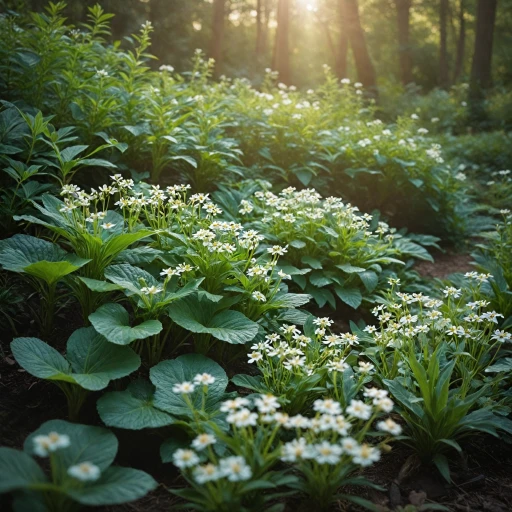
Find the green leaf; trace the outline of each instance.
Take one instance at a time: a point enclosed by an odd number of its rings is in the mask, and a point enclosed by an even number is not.
[[[435,465],[443,477],[447,482],[451,482],[451,478],[450,473],[448,460],[446,456],[442,454],[435,454],[432,460]]]
[[[347,273],[358,273],[363,272],[367,269],[360,267],[354,266],[348,263],[344,264],[338,265],[336,265],[336,267]]]
[[[366,289],[370,293],[377,287],[379,279],[377,274],[372,271],[368,270],[363,272],[359,272],[358,275]]]
[[[73,382],[75,381],[71,377],[71,369],[70,365],[62,355],[56,350],[37,338],[15,338],[11,344],[11,350],[16,360],[27,372],[36,377],[51,380],[63,380]]]
[[[216,312],[216,309],[221,306],[210,301],[201,301],[195,296],[189,296],[171,305],[168,311],[170,318],[178,325],[194,333],[207,333],[220,340],[228,342],[232,344],[242,344],[246,343],[254,338],[258,332],[258,325],[239,312],[231,310],[227,310]]]
[[[158,280],[144,270],[128,264],[118,264],[107,267],[104,273],[106,279],[134,294],[140,295],[140,289],[144,286],[158,286],[159,284]]]
[[[90,261],[91,260],[83,260],[82,265],[74,265],[67,261],[52,262],[46,261],[42,261],[34,263],[24,268],[23,271],[26,273],[43,280],[50,285],[55,283],[67,275],[73,272]]]
[[[321,270],[323,267],[321,261],[316,258],[309,256],[304,256],[301,258],[301,262],[308,265],[312,268],[314,269]]]
[[[157,428],[169,425],[174,423],[174,419],[168,414],[155,408],[153,404],[154,386],[149,382],[139,379],[130,384],[125,391],[112,392],[107,393],[98,400],[97,405],[97,409],[100,417],[106,426],[134,430],[138,430],[146,428]]]
[[[112,464],[116,455],[118,447],[118,442],[114,434],[104,428],[72,423],[62,420],[51,420],[46,422],[42,425],[25,440],[24,447],[24,452],[34,456],[34,438],[39,435],[47,435],[52,432],[60,434],[68,435],[70,439],[70,446],[57,452],[61,463],[59,465],[64,472],[71,466],[83,462],[89,462],[98,466],[102,472]]]
[[[243,374],[238,374],[231,378],[231,382],[237,386],[248,389],[258,392],[266,392],[265,386],[263,380],[261,376],[254,376]]]
[[[135,242],[148,237],[154,233],[149,230],[141,230],[136,232],[130,233],[124,233],[116,236],[108,241],[103,249],[102,254],[105,257],[111,257],[116,256]]]
[[[163,327],[160,321],[156,320],[148,320],[140,324],[133,327],[129,326],[129,313],[119,304],[113,303],[109,303],[102,306],[95,312],[89,315],[89,320],[96,331],[102,335],[110,342],[120,345],[127,345],[135,340],[142,340],[158,334],[162,331]]]
[[[121,290],[125,287],[118,285],[99,280],[78,276],[78,280],[79,279],[92,291],[101,293],[106,292]]]
[[[143,471],[130,468],[118,467],[109,467],[101,476],[99,480],[91,484],[81,488],[66,488],[66,494],[81,504],[92,506],[121,504],[139,499],[157,487],[157,483],[150,475]]]
[[[186,354],[176,359],[162,362],[150,369],[150,378],[156,389],[154,396],[154,403],[156,407],[171,414],[190,416],[190,410],[182,396],[171,391],[174,385],[185,381],[193,381],[195,375],[202,373],[209,373],[215,378],[215,382],[209,386],[205,407],[207,411],[214,411],[219,401],[223,399],[226,387],[228,383],[228,378],[222,367],[207,357],[197,354]],[[198,390],[189,397],[196,408],[201,409],[202,397],[202,392]]]
[[[357,309],[361,305],[362,299],[362,295],[359,289],[353,288],[346,288],[336,286],[335,291],[339,298],[345,303],[350,306],[354,309]]]
[[[10,271],[21,273],[27,273],[43,280],[50,284],[54,283],[66,275],[78,269],[91,260],[79,258],[78,256],[69,254],[57,245],[41,239],[27,235],[16,235],[8,239],[0,241],[0,261],[3,268]]]
[[[19,489],[24,489],[29,487],[33,484],[46,482],[47,479],[44,473],[35,460],[26,453],[22,451],[6,447],[0,447],[0,493],[10,492]]]
[[[99,390],[105,388],[111,380],[125,377],[139,368],[141,361],[139,356],[129,347],[119,346],[109,342],[92,327],[77,329],[71,336],[67,343],[67,358],[73,368],[73,377],[78,384],[89,390]]]

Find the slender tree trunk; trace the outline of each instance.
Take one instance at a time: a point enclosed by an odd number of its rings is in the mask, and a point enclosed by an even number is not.
[[[209,56],[215,60],[215,66],[214,70],[215,76],[219,76],[222,67],[223,53],[223,44],[225,25],[225,0],[214,0],[213,5],[212,30],[212,36],[210,44],[210,49]]]
[[[345,4],[345,0],[338,0],[338,8],[340,24],[340,35],[338,45],[338,51],[336,61],[336,70],[337,76],[341,79],[346,78],[348,74],[347,64],[348,48],[349,45],[348,34],[346,23]]]
[[[465,4],[464,0],[460,0],[459,5],[459,13],[458,17],[459,21],[459,32],[458,36],[457,45],[456,61],[454,75],[454,83],[457,83],[459,79],[463,72],[464,65],[465,49],[466,34],[465,11]]]
[[[256,58],[259,61],[262,55],[263,41],[263,0],[257,0],[256,11],[256,46],[255,50]]]
[[[358,0],[344,0],[344,10],[348,36],[353,53],[359,81],[367,88],[376,88],[376,75],[368,50],[366,43],[365,36],[360,20],[359,11]]]
[[[412,70],[412,58],[410,44],[410,12],[412,4],[412,0],[395,0],[397,12],[398,34],[400,67],[402,84],[407,85],[413,81]]]
[[[439,19],[440,27],[440,43],[439,66],[439,86],[446,89],[449,85],[449,68],[448,61],[447,38],[447,27],[449,0],[441,0],[440,3]]]
[[[491,68],[493,40],[497,6],[497,0],[478,0],[477,9],[476,30],[475,45],[471,73],[471,84],[473,89],[483,89],[488,88],[491,84]]]
[[[277,19],[277,26],[275,42],[272,69],[278,72],[280,81],[286,84],[290,84],[291,80],[290,60],[289,41],[290,0],[278,0]]]

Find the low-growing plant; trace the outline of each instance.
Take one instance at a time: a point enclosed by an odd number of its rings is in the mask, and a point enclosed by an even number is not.
[[[258,191],[249,199],[240,200],[240,211],[243,221],[263,233],[268,241],[287,245],[287,254],[280,260],[279,265],[303,291],[312,295],[320,307],[328,303],[332,308],[336,308],[337,298],[356,310],[364,300],[370,304],[387,284],[387,277],[399,268],[410,258],[433,261],[424,246],[437,246],[435,237],[422,236],[406,237],[371,215],[358,213],[358,208],[344,202],[338,197],[323,198],[313,189],[296,190],[291,186],[277,195],[269,191]]]
[[[333,322],[328,318],[310,318],[304,324],[304,334],[294,325],[282,325],[280,332],[266,335],[265,340],[254,344],[248,356],[249,363],[254,363],[260,371],[260,375],[236,375],[232,380],[236,385],[260,392],[268,392],[278,397],[283,409],[291,415],[307,411],[315,399],[322,394],[327,393],[345,406],[355,397],[365,383],[369,381],[365,369],[368,364],[362,361],[357,365],[358,356],[357,345],[359,344],[357,336],[349,333],[335,334],[331,332],[330,327]],[[357,366],[355,373],[351,366]]]
[[[186,354],[175,359],[161,362],[150,370],[150,382],[139,379],[131,383],[125,391],[115,391],[107,393],[98,400],[97,407],[101,419],[107,426],[135,430],[161,427],[172,424],[180,427],[191,433],[201,431],[203,423],[210,420],[219,421],[218,403],[230,396],[226,392],[228,381],[225,371],[216,363],[210,359],[198,354]]]
[[[143,471],[112,465],[118,449],[118,442],[114,434],[102,428],[70,423],[60,420],[52,420],[43,424],[25,440],[23,451],[0,446],[0,493],[13,493],[13,510],[21,511],[36,510],[45,510],[56,512],[79,510],[83,506],[100,506],[121,504],[137,500],[156,488],[157,482],[148,474]],[[46,474],[35,459],[35,456],[49,460],[50,475]]]
[[[67,276],[87,264],[91,260],[81,258],[73,254],[69,254],[56,244],[32,236],[19,234],[8,239],[0,241],[0,258],[2,269],[22,274],[35,290],[40,300],[40,312],[38,316],[42,336],[48,339],[53,329],[54,318],[58,311],[57,285]]]
[[[336,399],[317,399],[313,405],[314,416],[310,417],[300,415],[292,416],[281,412],[278,398],[270,394],[228,400],[221,404],[220,411],[226,413],[227,431],[217,424],[207,423],[204,431],[193,440],[190,448],[177,448],[172,439],[162,447],[163,462],[173,462],[181,471],[191,488],[171,491],[187,501],[186,507],[212,511],[241,510],[282,510],[283,504],[271,503],[289,487],[297,493],[304,493],[319,510],[326,510],[334,500],[344,499],[370,509],[374,508],[370,502],[347,493],[338,493],[338,489],[345,485],[372,485],[368,480],[352,475],[360,467],[367,467],[380,458],[380,448],[389,449],[387,442],[392,436],[400,433],[400,426],[389,418],[377,423],[377,431],[372,435],[384,437],[378,445],[366,444],[366,439],[376,420],[382,413],[391,411],[393,404],[384,390],[367,389],[365,395],[373,399],[373,405],[353,399],[344,410]],[[285,462],[285,469],[279,469],[278,462]],[[286,465],[297,474],[289,475]]]
[[[67,400],[69,418],[73,421],[77,419],[81,408],[90,391],[98,391],[106,388],[111,380],[122,378],[136,371],[140,365],[140,358],[128,347],[117,346],[109,342],[92,327],[77,329],[69,338],[67,344],[66,357],[62,356],[57,350],[37,338],[15,338],[11,344],[11,350],[16,360],[22,368],[35,377],[51,381],[59,387],[65,395]]]

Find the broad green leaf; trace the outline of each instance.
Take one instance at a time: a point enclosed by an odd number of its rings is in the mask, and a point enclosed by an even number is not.
[[[115,263],[125,263],[133,265],[137,265],[145,263],[151,263],[158,257],[163,254],[163,251],[147,246],[143,246],[130,249],[126,249],[120,252],[115,259]]]
[[[15,338],[11,344],[11,350],[16,360],[27,372],[36,377],[44,379],[55,380],[62,380],[70,382],[74,382],[71,376],[71,369],[70,365],[62,355],[56,350],[37,338]]]
[[[259,329],[257,324],[238,311],[228,310],[218,312],[214,311],[217,305],[209,301],[200,301],[195,297],[189,296],[171,305],[168,311],[170,318],[178,325],[194,333],[201,333],[210,334],[217,339],[234,344],[243,344],[254,339]]]
[[[321,270],[323,267],[321,261],[316,258],[309,256],[303,256],[301,259],[302,263],[309,265],[310,267],[314,269]]]
[[[105,278],[117,285],[121,286],[133,294],[141,295],[140,289],[144,286],[159,286],[158,280],[144,270],[128,264],[120,264],[116,265],[111,265],[104,271]]]
[[[168,414],[155,408],[153,404],[154,386],[149,382],[140,379],[131,383],[125,391],[119,391],[107,393],[98,400],[97,405],[97,409],[100,417],[106,426],[134,430],[138,430],[146,428],[157,428],[169,425],[174,423],[174,419]]]
[[[379,279],[378,275],[374,271],[368,270],[363,272],[359,272],[358,275],[366,289],[370,293],[377,287]]]
[[[450,473],[448,460],[446,456],[438,453],[434,455],[433,459],[432,459],[435,465],[443,477],[447,482],[451,482],[451,478]]]
[[[115,435],[106,429],[87,425],[72,423],[62,420],[51,420],[46,422],[42,425],[25,440],[24,447],[24,452],[34,456],[34,438],[39,435],[47,435],[51,432],[68,435],[70,439],[70,446],[57,452],[61,462],[60,467],[65,471],[71,466],[83,462],[90,462],[96,465],[103,471],[112,464],[116,455],[118,447],[118,442]]]
[[[302,306],[306,304],[311,300],[311,296],[307,294],[285,293],[278,293],[270,303],[277,306],[285,308],[293,308]]]
[[[158,334],[162,331],[163,327],[160,321],[156,320],[148,320],[132,327],[129,324],[129,313],[120,304],[114,303],[109,303],[102,306],[95,312],[89,315],[89,320],[97,332],[104,336],[109,342],[121,345],[127,345],[135,340],[142,340]]]
[[[41,239],[27,235],[15,235],[9,239],[0,241],[0,263],[4,269],[15,272],[28,273],[47,282],[48,284],[52,284],[68,274],[76,270],[90,261],[90,260],[79,258],[78,256],[69,254],[57,245]]]
[[[120,234],[112,238],[108,241],[103,249],[102,253],[104,257],[111,257],[116,256],[135,242],[147,237],[151,236],[153,232],[149,230],[142,230],[132,233],[126,233]]]
[[[344,288],[339,286],[335,286],[335,291],[339,298],[345,303],[354,309],[356,309],[361,305],[362,299],[362,295],[359,289],[355,288]]]
[[[83,260],[82,265],[74,265],[67,261],[49,262],[51,261],[41,261],[31,264],[22,270],[26,273],[43,280],[50,285],[55,283],[67,275],[73,272],[91,260]]]
[[[118,467],[114,466],[107,469],[102,475],[98,481],[81,488],[70,488],[66,489],[66,494],[83,505],[95,506],[120,504],[136,500],[144,496],[149,492],[156,488],[158,484],[149,474],[143,471],[130,468]]]
[[[4,493],[20,489],[26,489],[32,484],[47,482],[46,476],[35,460],[26,453],[22,451],[6,447],[0,447],[0,493]]]
[[[93,390],[99,390],[104,388],[108,385],[109,381],[127,376],[139,368],[141,362],[140,358],[131,348],[116,345],[107,341],[103,336],[95,331],[93,326],[76,330],[67,341],[67,358],[73,368],[73,377],[77,383],[86,389]]]
[[[258,392],[266,392],[265,386],[263,380],[261,376],[255,376],[243,374],[238,374],[231,378],[231,382],[237,386],[248,389]]]
[[[367,269],[360,267],[354,266],[348,263],[344,264],[336,265],[336,267],[343,271],[347,273],[358,273],[363,272]]]
[[[175,359],[162,362],[150,369],[150,380],[155,386],[154,403],[156,407],[173,415],[190,415],[190,410],[182,396],[173,392],[174,385],[187,381],[193,381],[196,374],[209,373],[215,378],[215,382],[209,386],[206,401],[206,411],[213,411],[223,398],[228,381],[228,377],[222,367],[207,357],[197,354],[186,354]],[[197,409],[201,409],[202,393],[199,389],[192,394],[188,396]]]
[[[99,280],[77,276],[91,291],[103,293],[103,292],[107,292],[120,290],[124,290],[123,286],[118,285]]]

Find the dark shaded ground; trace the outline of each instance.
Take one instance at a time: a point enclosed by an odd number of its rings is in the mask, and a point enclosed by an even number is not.
[[[426,261],[421,261],[415,264],[414,268],[422,277],[443,279],[454,273],[464,273],[475,269],[471,262],[472,260],[470,255],[466,252],[458,252],[452,248],[448,248],[443,252],[435,249],[430,251],[435,261],[434,263]]]

